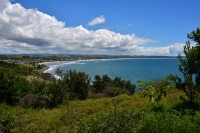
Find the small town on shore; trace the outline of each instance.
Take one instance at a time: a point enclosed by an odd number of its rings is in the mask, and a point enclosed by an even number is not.
[[[120,55],[86,55],[31,55],[24,54],[20,55],[0,55],[0,61],[6,62],[6,63],[23,64],[37,64],[45,62],[65,61],[71,61],[82,60],[99,59],[110,59],[127,58],[177,58],[177,56],[138,56]]]

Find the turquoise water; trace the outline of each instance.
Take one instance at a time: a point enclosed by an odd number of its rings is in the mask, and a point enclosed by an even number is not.
[[[44,72],[47,72],[52,74],[56,74],[55,73],[56,68],[61,68],[64,72],[68,70],[74,69],[79,71],[83,71],[90,75],[92,79],[93,79],[95,75],[102,75],[107,74],[112,78],[119,76],[123,79],[125,80],[129,80],[133,83],[135,83],[139,80],[143,80],[147,81],[158,80],[163,78],[170,74],[176,74],[180,76],[182,75],[179,71],[178,66],[179,62],[178,59],[172,58],[163,59],[159,58],[160,59],[155,59],[149,58],[151,59],[126,59],[106,60],[93,60],[81,61],[61,62],[55,62],[47,63],[45,64],[51,68]]]

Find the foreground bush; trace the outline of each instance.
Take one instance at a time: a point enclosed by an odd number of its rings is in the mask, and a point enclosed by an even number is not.
[[[14,118],[12,114],[8,112],[4,112],[6,113],[1,113],[0,116],[0,133],[11,133],[12,132],[12,128],[14,128]]]
[[[78,132],[89,133],[93,132],[100,133],[111,133],[115,132],[124,133],[130,133],[134,132],[141,133],[161,133],[159,132],[166,133],[171,133],[169,132],[178,133],[188,133],[199,132],[200,130],[200,113],[198,112],[194,115],[176,115],[172,113],[166,112],[143,112],[135,113],[137,112],[121,109],[111,109],[111,110],[100,113],[92,116],[88,119],[83,120],[78,126]]]
[[[138,124],[141,118],[141,114],[137,114],[131,111],[120,109],[111,109],[111,110],[92,116],[92,117],[81,122],[80,123],[78,130],[78,132],[87,133],[111,133],[115,132],[124,133],[130,133],[136,131],[137,127],[138,129],[139,124]]]
[[[137,131],[143,133],[143,132],[156,133],[161,133],[159,132],[166,133],[172,132],[175,133],[188,133],[199,132],[200,130],[199,123],[200,125],[200,113],[198,113],[193,116],[190,115],[178,116],[177,115],[165,112],[156,113],[150,112],[152,113],[147,113],[143,118],[142,120],[140,129]]]

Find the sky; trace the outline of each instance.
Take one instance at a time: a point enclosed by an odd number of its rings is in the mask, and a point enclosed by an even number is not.
[[[199,10],[200,0],[58,0],[7,0],[0,0],[0,54],[90,54],[101,55],[99,54],[110,55],[177,55],[183,53],[183,47],[187,39],[186,35],[200,26],[200,14]]]

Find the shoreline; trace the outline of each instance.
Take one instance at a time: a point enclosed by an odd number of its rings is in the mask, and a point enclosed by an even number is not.
[[[131,59],[129,60],[134,59],[177,59],[177,57],[132,57],[128,58],[106,58],[98,59],[100,58],[88,59],[82,59],[72,60],[68,60],[62,61],[64,60],[60,61],[47,61],[39,63],[40,64],[44,64],[44,65],[49,63],[64,62],[68,62],[83,61],[91,61],[106,60],[127,60]]]
[[[39,73],[40,74],[46,73],[44,72],[49,69],[49,67],[45,65],[44,64],[45,67],[38,71]]]
[[[67,63],[71,63],[69,62],[73,63],[80,62],[86,61],[84,62],[93,61],[104,61],[119,60],[134,60],[132,59],[136,60],[141,59],[141,60],[146,59],[177,59],[177,57],[132,57],[130,58],[106,58],[98,59],[100,58],[86,59],[80,59],[61,61],[49,61],[38,63],[41,65],[45,65],[45,67],[42,72],[43,73],[48,73],[54,75],[52,76],[56,76],[56,75],[49,72],[45,72],[47,71],[51,71],[49,70],[56,69],[48,66],[47,65],[47,64],[54,63],[58,63],[58,65],[54,65],[57,69],[59,65],[60,66],[63,62],[64,64]]]

